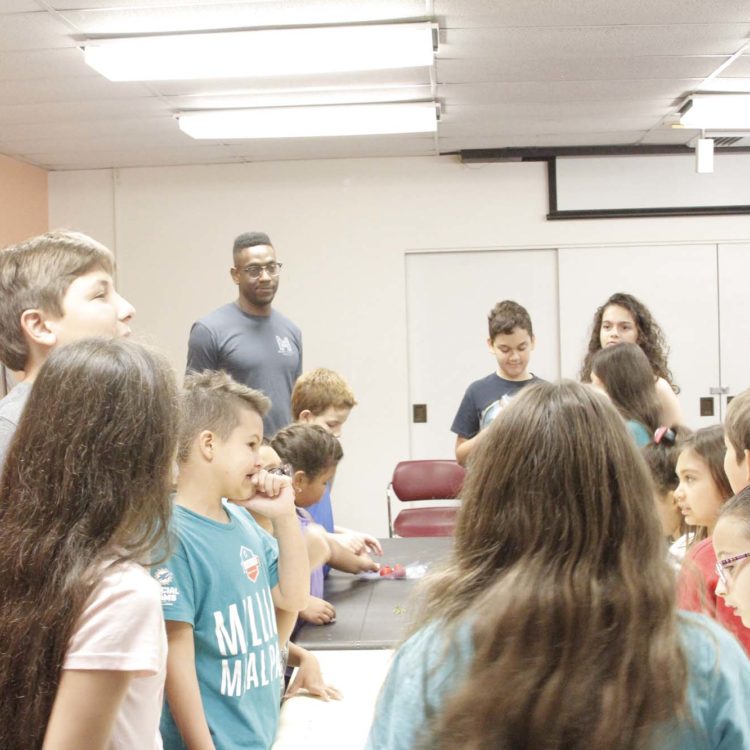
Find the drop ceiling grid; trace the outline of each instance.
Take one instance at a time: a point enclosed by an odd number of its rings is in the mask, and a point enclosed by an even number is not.
[[[596,145],[604,143],[687,142],[693,134],[658,127],[666,115],[750,35],[750,4],[733,0],[677,2],[579,0],[551,5],[548,0],[433,0],[443,39],[436,64],[438,94],[445,107],[438,140],[442,153],[468,148],[528,145]],[[179,131],[173,113],[181,109],[282,103],[312,83],[309,79],[161,82],[149,84],[107,82],[84,65],[73,29],[91,34],[148,24],[178,28],[319,22],[418,17],[426,11],[424,0],[267,0],[255,3],[223,0],[46,0],[61,16],[45,13],[36,2],[1,0],[0,7],[0,151],[52,168],[64,169],[163,163],[209,163],[212,158],[222,161],[435,154],[433,137],[393,136],[386,138],[300,139],[224,145],[191,141]],[[357,85],[363,98],[399,100],[430,97],[430,85],[424,70],[394,73],[341,74],[313,79],[313,87],[347,95]],[[750,59],[746,55],[724,72],[725,76],[750,77]]]

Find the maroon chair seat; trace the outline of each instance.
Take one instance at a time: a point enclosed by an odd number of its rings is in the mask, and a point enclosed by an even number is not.
[[[430,507],[428,508],[407,508],[399,512],[393,524],[393,532],[400,537],[424,537],[453,536],[458,507]]]
[[[389,532],[403,537],[426,536],[449,536],[453,533],[457,511],[457,507],[431,506],[403,509],[392,522],[391,495],[402,502],[429,502],[438,499],[456,499],[460,491],[465,473],[464,469],[453,460],[417,460],[401,462],[397,465],[387,492]]]

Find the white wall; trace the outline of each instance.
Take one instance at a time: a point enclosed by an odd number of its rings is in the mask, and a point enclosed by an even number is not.
[[[337,521],[383,535],[386,531],[385,487],[397,461],[408,457],[409,422],[404,260],[408,250],[543,247],[585,244],[683,242],[750,239],[750,216],[548,222],[546,173],[544,163],[511,163],[463,166],[454,157],[345,160],[130,169],[50,173],[50,227],[64,225],[79,228],[116,245],[119,288],[137,307],[136,329],[163,349],[180,371],[184,367],[187,333],[193,320],[235,296],[228,274],[233,237],[245,230],[268,231],[285,266],[276,305],[303,328],[306,368],[326,366],[341,372],[351,383],[360,401],[344,431],[345,460],[338,474],[333,495]],[[464,289],[445,304],[460,306]]]

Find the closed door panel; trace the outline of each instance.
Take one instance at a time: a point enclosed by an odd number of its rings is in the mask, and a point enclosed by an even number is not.
[[[720,417],[720,399],[710,392],[719,385],[718,296],[717,290],[717,247],[708,245],[635,246],[566,248],[559,250],[559,274],[561,369],[563,376],[577,379],[587,346],[594,312],[614,292],[627,292],[642,300],[663,330],[670,349],[668,364],[680,389],[679,397],[685,423],[694,428],[718,422]],[[712,409],[713,415],[704,414]]]
[[[497,301],[512,299],[525,306],[530,313],[537,343],[531,357],[530,370],[544,379],[556,379],[559,374],[557,271],[555,250],[505,250],[407,254],[406,261],[407,314],[409,372],[411,458],[454,458],[455,435],[449,430],[464,392],[471,382],[487,375],[498,367],[487,347],[487,314]],[[413,422],[414,405],[424,407],[426,422]]]
[[[727,399],[750,387],[750,294],[747,289],[750,278],[750,243],[744,244],[728,244],[719,246],[719,298],[721,369],[722,403],[722,419],[725,415],[725,408]]]

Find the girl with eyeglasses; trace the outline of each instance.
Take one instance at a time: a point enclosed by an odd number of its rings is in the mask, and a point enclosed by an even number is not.
[[[712,541],[717,559],[716,568],[718,579],[716,592],[741,619],[746,629],[750,627],[750,487],[746,487],[724,506],[714,532]]]
[[[463,487],[453,553],[447,567],[426,578],[422,599],[410,607],[417,617],[412,635],[396,653],[379,699],[367,746],[368,750],[405,750],[413,748],[479,750],[688,750],[750,747],[750,663],[732,636],[703,615],[676,611],[673,573],[664,555],[664,541],[653,503],[647,469],[619,414],[604,396],[578,383],[536,383],[523,390],[495,420],[475,453]]]

